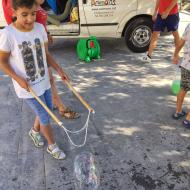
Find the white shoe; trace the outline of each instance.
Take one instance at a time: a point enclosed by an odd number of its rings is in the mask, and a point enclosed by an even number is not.
[[[147,63],[151,63],[151,59],[147,54],[142,57],[142,62]]]
[[[47,147],[47,152],[50,154],[56,159],[60,160],[65,159],[66,156],[64,152],[58,147],[56,143]]]

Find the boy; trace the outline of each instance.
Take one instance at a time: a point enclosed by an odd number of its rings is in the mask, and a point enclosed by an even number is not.
[[[79,117],[80,116],[79,113],[76,112],[67,107],[63,104],[61,99],[58,94],[57,89],[55,84],[55,80],[52,73],[51,69],[49,69],[50,81],[51,85],[53,104],[55,106],[53,107],[58,109],[60,115],[66,119],[75,119]],[[47,30],[46,26],[47,18],[47,14],[45,10],[41,8],[41,6],[44,2],[44,0],[36,0],[37,7],[36,16],[36,21],[44,26],[46,30],[48,38],[48,42],[51,44],[53,43],[53,39],[52,37]],[[2,2],[4,14],[7,24],[10,24],[17,19],[13,18],[15,17],[12,7],[11,0],[2,0]]]
[[[157,41],[161,31],[163,32],[166,26],[169,33],[171,31],[174,37],[174,39],[175,47],[178,43],[179,39],[178,26],[179,22],[178,3],[177,5],[178,0],[157,0],[154,13],[152,17],[152,19],[154,22],[153,29],[153,33],[152,33],[150,45],[148,51],[144,57],[143,55],[142,61],[146,63],[151,63],[151,59],[152,53],[157,44]]]
[[[184,46],[184,55],[183,60],[180,66],[181,68],[181,88],[179,93],[177,97],[176,107],[176,111],[173,115],[174,120],[175,119],[179,119],[185,116],[187,114],[182,110],[182,106],[184,98],[186,94],[190,89],[190,23],[186,28],[184,33],[182,37],[179,42],[179,44],[176,48],[174,53],[173,62],[175,64],[177,64],[179,61],[179,53],[183,46]],[[190,110],[185,120],[183,122],[184,126],[190,129]]]
[[[52,100],[50,87],[50,83],[47,64],[48,64],[56,70],[63,80],[68,80],[67,76],[59,65],[55,61],[51,55],[48,50],[48,41],[47,34],[44,28],[41,24],[35,22],[36,16],[37,5],[35,0],[13,0],[12,3],[14,15],[17,20],[0,31],[0,68],[8,75],[12,78],[13,83],[16,93],[18,97],[24,99],[25,101],[33,111],[36,116],[33,126],[29,132],[29,134],[33,141],[36,147],[40,147],[44,146],[44,142],[40,134],[41,132],[48,142],[47,152],[52,155],[56,159],[64,159],[65,155],[63,151],[59,148],[55,142],[52,131],[50,123],[50,117],[48,114],[32,95],[29,92],[29,85],[49,108],[52,109]]]

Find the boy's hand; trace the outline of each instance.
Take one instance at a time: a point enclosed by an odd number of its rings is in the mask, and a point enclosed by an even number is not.
[[[169,13],[168,11],[164,11],[161,16],[162,19],[166,19],[168,17]]]
[[[60,76],[62,79],[62,80],[66,80],[69,81],[69,78],[67,74],[61,69],[59,69],[58,72]]]
[[[17,82],[21,87],[29,92],[29,87],[28,83],[24,78],[20,77],[18,77],[17,81],[16,79]]]
[[[179,55],[174,55],[173,58],[173,64],[178,64],[179,63],[179,59],[180,59]]]

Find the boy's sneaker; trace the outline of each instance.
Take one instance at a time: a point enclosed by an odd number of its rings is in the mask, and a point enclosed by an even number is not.
[[[65,159],[66,156],[64,152],[60,149],[59,148],[56,143],[52,145],[49,145],[47,148],[47,152],[50,154],[56,159],[60,160]]]
[[[44,146],[44,142],[42,137],[39,132],[37,132],[32,129],[29,131],[29,135],[33,141],[35,146],[38,148],[43,147]]]
[[[146,56],[145,54],[142,58],[142,62],[147,63],[151,63],[151,57],[150,56],[146,54]]]

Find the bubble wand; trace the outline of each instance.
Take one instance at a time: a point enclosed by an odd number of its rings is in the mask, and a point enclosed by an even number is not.
[[[86,143],[87,135],[88,131],[88,127],[90,115],[91,113],[95,113],[94,109],[91,108],[88,104],[82,97],[72,86],[68,81],[65,81],[65,82],[70,89],[81,102],[88,110],[89,112],[87,118],[87,119],[84,126],[80,129],[76,131],[72,131],[67,129],[63,124],[64,123],[57,118],[57,117],[47,106],[36,94],[30,86],[29,89],[29,90],[32,95],[40,104],[47,112],[51,117],[59,126],[63,128],[71,144],[76,147],[81,147],[85,145]],[[69,134],[69,133],[74,134],[79,133],[83,131],[85,130],[85,135],[83,143],[79,144],[75,144],[71,138]]]

